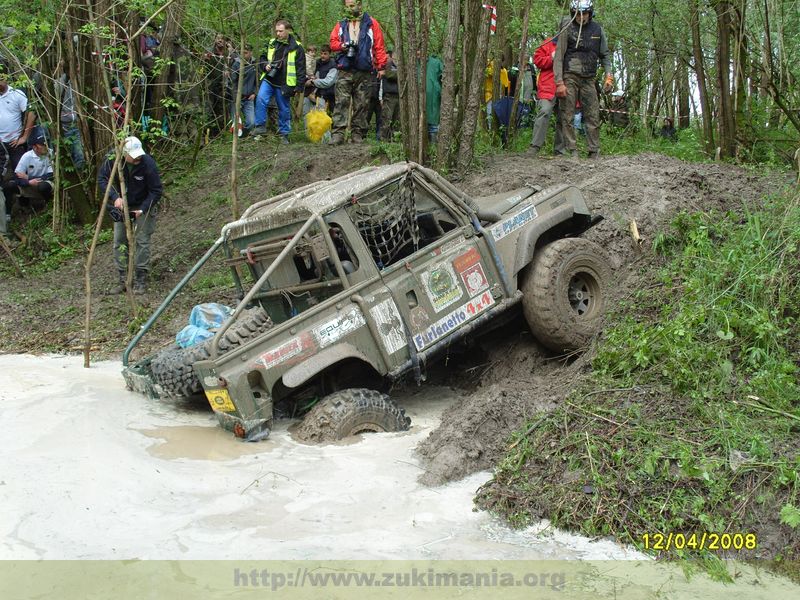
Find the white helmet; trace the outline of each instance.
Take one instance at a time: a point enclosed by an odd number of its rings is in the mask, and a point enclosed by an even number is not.
[[[572,16],[579,12],[588,12],[593,17],[593,4],[592,0],[572,0],[570,8]]]

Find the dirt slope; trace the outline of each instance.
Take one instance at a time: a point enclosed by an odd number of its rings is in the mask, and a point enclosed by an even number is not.
[[[568,182],[581,188],[591,209],[606,219],[584,235],[605,248],[611,253],[615,275],[611,305],[636,291],[641,272],[653,261],[650,249],[654,237],[681,211],[741,211],[747,204],[757,204],[764,195],[779,191],[787,182],[776,176],[763,177],[737,167],[723,164],[691,164],[654,154],[606,157],[596,162],[550,159],[530,160],[523,157],[498,157],[457,183],[462,189],[494,193],[513,189],[525,181],[545,186]],[[476,389],[462,389],[462,400],[443,417],[443,424],[417,448],[429,467],[422,480],[431,485],[457,479],[477,470],[491,468],[503,454],[508,434],[533,415],[558,403],[574,386],[578,378],[589,369],[588,354],[567,365],[562,358],[548,356],[527,331],[521,316],[514,323],[483,341],[483,375]],[[635,220],[643,241],[641,254],[634,249],[629,230],[630,220]]]

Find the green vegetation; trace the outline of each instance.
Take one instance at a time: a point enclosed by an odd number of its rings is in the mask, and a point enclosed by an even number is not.
[[[51,229],[51,213],[49,209],[32,217],[25,223],[18,236],[22,240],[14,249],[15,258],[24,274],[29,275],[38,275],[54,271],[76,257],[84,256],[90,246],[93,233],[93,225],[69,225],[59,235]],[[8,275],[15,274],[12,263],[4,259],[0,264],[0,275]],[[105,243],[112,239],[113,231],[109,228],[101,232],[99,243]]]
[[[701,533],[756,533],[758,545],[738,555],[749,558],[770,558],[790,564],[800,558],[800,392],[800,342],[800,194],[796,194],[767,200],[765,206],[737,215],[679,215],[669,232],[656,238],[653,249],[664,257],[663,264],[624,306],[599,346],[590,376],[562,407],[529,423],[512,435],[510,448],[495,477],[479,494],[478,502],[522,526],[542,516],[551,519],[554,525],[593,536],[610,535],[652,551],[654,533],[686,533],[686,547],[670,551],[679,556],[700,556],[708,567],[719,553],[700,552]]]

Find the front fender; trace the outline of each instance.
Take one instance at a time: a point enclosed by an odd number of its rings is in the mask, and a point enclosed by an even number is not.
[[[578,188],[568,185],[561,185],[556,187],[543,190],[534,196],[534,204],[540,216],[520,235],[517,244],[513,274],[517,274],[532,261],[538,240],[543,235],[560,225],[578,217],[581,222],[574,225],[575,232],[581,232],[587,228],[581,225],[585,222],[589,223],[591,219],[591,214],[583,196]]]
[[[371,366],[376,372],[380,372],[379,366],[350,343],[341,343],[321,351],[309,359],[289,369],[282,377],[284,385],[290,388],[295,388],[301,385],[331,366],[351,358],[356,358]]]

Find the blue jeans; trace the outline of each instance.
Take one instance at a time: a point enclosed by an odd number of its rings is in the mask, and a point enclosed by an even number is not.
[[[255,123],[255,100],[242,99],[240,117],[242,120],[244,129],[252,129]],[[233,118],[235,105],[232,101],[230,111],[231,119]]]
[[[255,127],[265,126],[267,117],[267,108],[271,98],[275,97],[279,112],[278,117],[280,135],[288,135],[291,130],[291,112],[289,102],[284,96],[280,88],[274,86],[265,80],[261,84],[255,103]]]

